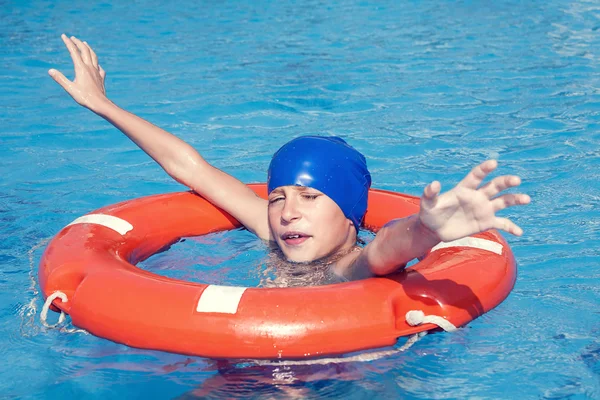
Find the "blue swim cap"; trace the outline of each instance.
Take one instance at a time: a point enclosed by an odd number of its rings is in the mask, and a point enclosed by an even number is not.
[[[353,222],[357,232],[367,209],[368,190],[371,184],[371,177],[367,167],[365,157],[339,137],[303,136],[292,140],[281,147],[274,155],[270,163],[268,171],[268,194],[278,187],[292,185],[310,187],[320,191],[332,199],[341,209],[345,216]]]

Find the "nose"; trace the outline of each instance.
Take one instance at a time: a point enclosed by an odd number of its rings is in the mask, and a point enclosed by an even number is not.
[[[281,213],[281,217],[282,221],[288,223],[301,218],[301,214],[296,200],[290,196],[284,200],[284,206]]]

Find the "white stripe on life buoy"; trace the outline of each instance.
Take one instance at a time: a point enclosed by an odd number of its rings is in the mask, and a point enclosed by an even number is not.
[[[124,235],[133,229],[133,225],[126,221],[120,218],[114,216],[101,214],[90,214],[78,218],[66,226],[78,224],[87,223],[102,225],[115,231],[122,235]]]
[[[486,239],[471,237],[466,237],[454,241],[448,242],[442,242],[432,248],[431,252],[444,248],[453,247],[467,247],[480,249],[492,252],[502,256],[503,246],[499,243]]]
[[[198,312],[208,312],[234,314],[236,313],[243,294],[247,288],[243,287],[222,286],[216,285],[209,285],[202,293],[197,305],[196,310]]]

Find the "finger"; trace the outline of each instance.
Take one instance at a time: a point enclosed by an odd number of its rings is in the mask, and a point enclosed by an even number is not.
[[[98,59],[96,54],[86,41],[83,42],[88,49],[90,53],[92,65],[96,68],[98,67]]]
[[[83,62],[81,55],[76,45],[64,34],[62,34],[61,37],[68,50],[70,54],[75,67],[76,68],[78,68]]]
[[[88,48],[85,44],[75,37],[71,35],[71,39],[75,44],[79,50],[80,51],[83,62],[87,64],[91,64],[91,56]]]
[[[523,230],[518,226],[510,220],[506,218],[503,218],[497,217],[494,226],[495,229],[499,229],[514,235],[516,236],[520,236],[523,234]]]
[[[424,188],[423,196],[430,199],[436,196],[440,193],[441,188],[441,184],[437,181],[433,181],[428,185]]]
[[[475,190],[481,183],[489,173],[496,169],[497,165],[497,160],[488,160],[473,168],[467,175],[457,186],[461,186]]]
[[[512,175],[505,175],[507,176],[496,177],[491,181],[480,188],[480,191],[485,194],[489,199],[495,196],[499,193],[509,188],[518,186],[522,183],[520,177]]]
[[[529,204],[531,200],[529,195],[524,194],[508,194],[501,196],[494,199],[491,202],[495,212],[510,207],[520,205],[525,205]]]
[[[425,187],[421,200],[424,203],[429,207],[434,207],[437,202],[437,197],[441,190],[441,185],[439,181],[434,181]]]
[[[99,65],[98,66],[99,72],[102,79],[103,81],[106,75],[106,73],[104,69]]]
[[[70,93],[70,89],[72,85],[72,82],[65,77],[62,73],[54,69],[49,69],[48,73],[63,89],[69,93]]]

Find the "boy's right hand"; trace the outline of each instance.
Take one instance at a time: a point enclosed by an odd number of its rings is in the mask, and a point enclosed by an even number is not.
[[[73,36],[69,39],[64,33],[61,37],[67,48],[73,61],[75,72],[75,79],[72,81],[68,80],[62,73],[54,69],[48,71],[49,75],[79,104],[93,111],[97,111],[100,106],[108,102],[105,92],[104,80],[106,73],[99,64],[96,54],[86,42],[82,42]]]

